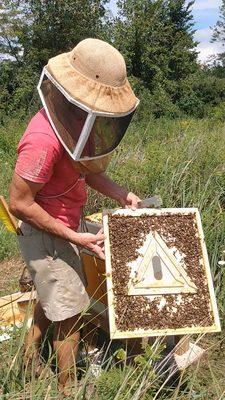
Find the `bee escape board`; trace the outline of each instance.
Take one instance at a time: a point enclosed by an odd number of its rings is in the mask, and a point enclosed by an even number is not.
[[[112,339],[152,336],[176,335],[210,332],[217,332],[221,330],[213,284],[199,211],[194,208],[180,209],[141,209],[134,211],[128,210],[104,210],[103,215],[103,226],[106,237],[105,244],[107,287],[110,333]]]

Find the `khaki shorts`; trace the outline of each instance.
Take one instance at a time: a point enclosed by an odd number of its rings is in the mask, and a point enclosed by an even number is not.
[[[78,248],[73,244],[63,239],[59,238],[40,230],[35,229],[28,224],[22,222],[20,227],[24,235],[18,236],[21,252],[27,266],[29,272],[34,282],[41,305],[47,318],[52,321],[61,321],[76,315],[86,310],[89,305],[89,298],[85,289],[85,279]]]

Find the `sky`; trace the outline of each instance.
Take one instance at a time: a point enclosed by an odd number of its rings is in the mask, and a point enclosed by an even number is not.
[[[199,51],[199,59],[202,63],[206,62],[211,55],[219,53],[225,50],[220,43],[210,43],[212,32],[211,28],[214,27],[219,18],[219,10],[222,4],[222,0],[195,0],[195,3],[193,7],[193,14],[195,23],[195,27],[196,31],[195,36],[196,41],[200,42],[196,49]],[[116,0],[110,0],[110,8],[115,15],[116,13]]]

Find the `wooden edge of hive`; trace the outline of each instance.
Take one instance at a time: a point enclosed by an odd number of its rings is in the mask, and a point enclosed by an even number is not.
[[[184,215],[191,214],[196,214],[196,211],[198,211],[198,208],[194,207],[192,208],[163,208],[159,209],[151,208],[137,209],[134,211],[130,209],[124,209],[120,208],[112,209],[107,209],[103,210],[103,215],[106,214],[118,215],[131,216],[139,216],[144,214],[153,215],[162,215],[170,213],[176,214],[180,214],[181,213]]]
[[[205,242],[204,234],[202,226],[200,214],[198,208],[196,211],[196,218],[197,228],[200,235],[199,237],[200,239],[202,251],[203,261],[203,266],[205,270],[206,277],[209,291],[209,295],[211,304],[211,307],[215,323],[215,327],[216,325],[220,332],[221,330],[221,325],[219,315],[216,298],[214,288],[212,276],[209,262],[208,255]]]
[[[187,328],[172,329],[154,330],[148,329],[150,330],[141,330],[141,329],[137,331],[120,331],[117,329],[111,332],[111,329],[110,332],[110,338],[113,339],[137,338],[146,337],[166,336],[185,335],[199,334],[210,333],[216,333],[221,332],[215,324],[214,325],[207,327],[199,327],[199,326]]]
[[[110,247],[109,233],[108,218],[108,214],[107,210],[103,210],[103,230],[106,237],[104,242],[105,246],[105,255],[106,275],[107,293],[108,305],[108,309],[110,334],[116,330],[115,320],[114,299],[113,291],[112,276],[111,256]]]

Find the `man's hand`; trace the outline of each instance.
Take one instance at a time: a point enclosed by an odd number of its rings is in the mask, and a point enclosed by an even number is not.
[[[133,193],[131,192],[130,192],[123,198],[121,198],[120,203],[123,208],[127,208],[132,210],[135,211],[138,207],[138,203],[139,201],[140,203],[141,199]]]
[[[95,253],[100,258],[104,260],[105,259],[104,250],[104,242],[105,236],[102,232],[102,230],[100,230],[96,235],[89,233],[81,233],[77,234],[77,236],[74,242],[74,243],[87,249]]]
[[[101,231],[95,235],[88,233],[78,233],[63,224],[55,219],[50,215],[35,202],[35,195],[43,186],[43,184],[33,183],[25,180],[15,173],[11,184],[10,199],[10,212],[18,218],[32,225],[37,229],[43,230],[69,241],[75,244],[86,247],[88,249],[96,253],[100,258],[105,259],[103,246],[104,236]]]

